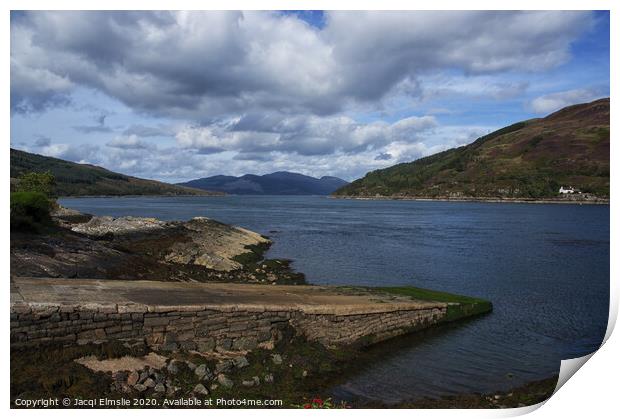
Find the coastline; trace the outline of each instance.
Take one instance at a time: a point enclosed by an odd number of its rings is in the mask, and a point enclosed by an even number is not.
[[[151,197],[171,197],[169,198],[178,197],[221,197],[229,195],[223,192],[219,193],[215,192],[214,193],[202,194],[139,194],[117,195],[70,195],[58,196],[57,199],[89,198],[128,198]]]
[[[342,196],[329,195],[328,197],[332,199],[363,200],[389,200],[396,201],[400,200],[404,201],[441,202],[468,202],[491,203],[515,203],[538,204],[554,204],[587,205],[609,205],[611,200],[603,198],[598,198],[591,200],[586,199],[582,200],[556,199],[549,198],[545,199],[511,198],[461,197],[427,197],[405,196],[363,196],[341,195]]]

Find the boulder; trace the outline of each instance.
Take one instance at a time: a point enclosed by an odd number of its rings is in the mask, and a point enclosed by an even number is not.
[[[179,371],[176,361],[172,361],[168,364],[167,369],[168,373],[172,374],[174,375],[178,373]]]
[[[209,395],[209,392],[206,387],[202,384],[198,384],[194,387],[193,392],[196,394],[205,395],[203,396]]]
[[[235,367],[239,369],[249,366],[249,362],[245,356],[241,356],[234,358],[233,362]]]
[[[254,380],[243,380],[242,383],[243,386],[248,387],[253,387],[255,384]]]
[[[219,375],[218,373],[217,379],[219,384],[226,388],[232,388],[234,384],[234,382],[224,374],[220,373]]]
[[[151,378],[149,377],[144,381],[144,385],[148,388],[154,388],[156,386],[156,382]]]
[[[138,382],[140,383],[144,383],[144,381],[148,378],[149,378],[150,373],[148,369],[145,369],[145,370],[141,372],[139,378]]]
[[[127,379],[127,384],[131,386],[135,386],[138,382],[140,378],[140,374],[136,371],[132,371],[128,376]]]
[[[230,371],[234,366],[234,364],[232,360],[222,360],[216,364],[215,370],[215,374],[219,374],[221,373]]]
[[[143,384],[139,384],[139,383],[134,386],[134,389],[139,392],[143,392],[147,390],[147,387]]]
[[[201,380],[206,379],[204,378],[208,379],[213,376],[210,370],[205,364],[200,364],[194,371],[194,372],[198,377]]]

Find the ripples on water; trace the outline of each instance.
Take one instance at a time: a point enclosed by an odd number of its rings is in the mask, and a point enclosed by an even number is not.
[[[388,402],[466,392],[483,392],[509,388],[534,379],[545,378],[558,372],[561,359],[577,357],[595,350],[601,343],[606,327],[609,304],[609,206],[391,201],[353,201],[314,197],[227,196],[219,197],[77,198],[60,200],[63,205],[98,215],[130,215],[182,220],[197,216],[207,216],[269,235],[275,241],[267,256],[293,259],[295,269],[305,273],[310,282],[319,284],[410,285],[487,298],[494,303],[494,313],[484,317],[438,328],[384,343],[371,350],[382,355],[333,391],[337,397],[378,399]]]

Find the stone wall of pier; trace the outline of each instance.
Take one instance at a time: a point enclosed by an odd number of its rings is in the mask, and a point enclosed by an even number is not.
[[[446,315],[446,305],[441,303],[431,308],[403,310],[391,310],[367,312],[320,312],[297,309],[282,311],[282,307],[202,306],[188,306],[168,307],[133,305],[66,305],[17,303],[11,305],[11,347],[18,347],[46,344],[81,344],[102,342],[111,340],[144,341],[153,348],[170,350],[183,349],[206,352],[214,350],[250,350],[260,346],[268,348],[281,337],[283,330],[290,326],[311,341],[318,341],[327,346],[357,344],[369,344],[435,324]]]

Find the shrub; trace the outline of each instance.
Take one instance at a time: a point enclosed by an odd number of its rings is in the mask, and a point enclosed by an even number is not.
[[[48,171],[46,172],[29,172],[21,175],[18,180],[17,190],[20,192],[37,192],[49,197],[51,196],[55,185],[55,177]]]
[[[11,230],[33,231],[38,231],[42,226],[49,225],[51,221],[50,213],[51,205],[50,201],[46,195],[40,192],[12,192],[10,198],[10,226]]]

